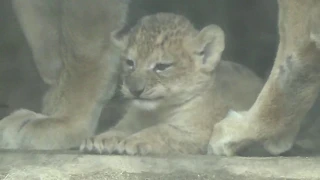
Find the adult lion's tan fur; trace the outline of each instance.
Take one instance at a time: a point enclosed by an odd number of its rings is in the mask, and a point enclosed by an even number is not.
[[[122,50],[123,85],[122,89],[124,96],[132,101],[127,113],[117,125],[106,132],[92,138],[88,138],[81,146],[81,150],[85,152],[136,154],[173,154],[177,153],[196,154],[206,153],[208,143],[211,136],[213,125],[225,117],[230,108],[244,111],[252,105],[263,84],[261,79],[244,66],[226,61],[220,61],[221,55],[224,49],[224,33],[217,25],[210,25],[199,31],[183,16],[167,13],[159,13],[142,18],[140,22],[126,34],[119,36],[115,35],[114,41]]]
[[[225,155],[234,155],[242,148],[251,142],[261,142],[269,152],[276,155],[289,150],[293,145],[296,135],[299,130],[301,121],[313,104],[318,94],[320,85],[320,48],[319,44],[320,40],[320,1],[316,0],[278,0],[279,8],[279,15],[278,24],[280,39],[278,50],[274,65],[271,73],[264,87],[256,101],[249,111],[245,113],[234,114],[228,117],[216,125],[209,147],[209,151],[216,154]]]
[[[111,32],[123,26],[125,22],[128,3],[126,0],[94,0],[90,1],[84,0],[12,0],[13,6],[32,51],[37,67],[43,80],[51,86],[43,101],[43,109],[41,114],[26,110],[19,110],[0,121],[0,148],[64,149],[78,146],[84,138],[93,135],[104,103],[113,96],[118,79],[119,53],[110,41]]]

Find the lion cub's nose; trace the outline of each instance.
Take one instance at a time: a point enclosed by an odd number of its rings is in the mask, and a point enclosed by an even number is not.
[[[139,96],[143,93],[144,89],[144,88],[140,89],[129,89],[133,96],[134,95],[136,97],[141,97]]]
[[[143,93],[145,89],[146,83],[145,79],[140,76],[136,76],[138,75],[134,76],[131,76],[129,77],[125,80],[128,88],[131,94],[136,97],[140,97],[142,93]]]

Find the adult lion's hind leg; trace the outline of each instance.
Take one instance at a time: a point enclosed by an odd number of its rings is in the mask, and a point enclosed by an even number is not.
[[[44,99],[42,114],[26,110],[19,110],[0,121],[0,148],[45,149],[65,149],[78,146],[87,137],[93,135],[103,106],[113,96],[117,82],[119,58],[118,51],[112,45],[110,41],[110,33],[119,28],[124,24],[127,8],[127,0],[31,0],[27,1],[21,0],[14,0],[13,3],[21,25],[32,51],[41,76],[51,86]],[[53,71],[46,71],[56,64]]]
[[[239,150],[247,145],[251,142],[260,142],[272,154],[277,155],[290,149],[299,130],[301,121],[314,103],[318,94],[320,86],[320,51],[319,47],[320,15],[320,1],[308,0],[303,1],[297,0],[278,0],[279,8],[279,26],[280,42],[275,62],[271,73],[264,87],[256,101],[249,111],[244,114],[237,114],[233,113],[214,127],[213,135],[208,148],[208,152],[221,155],[235,155]]]

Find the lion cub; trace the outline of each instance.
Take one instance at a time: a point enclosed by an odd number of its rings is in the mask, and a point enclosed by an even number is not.
[[[184,154],[205,154],[212,133],[213,125],[225,117],[229,110],[230,105],[233,109],[240,110],[246,109],[251,106],[261,89],[263,84],[261,80],[248,69],[240,65],[225,61],[220,61],[225,45],[224,38],[224,33],[221,28],[215,25],[209,25],[198,32],[185,17],[169,13],[160,13],[142,18],[128,33],[113,33],[113,42],[122,49],[123,84],[122,91],[126,98],[131,99],[131,103],[124,117],[117,125],[106,132],[84,141],[79,149],[84,152],[129,154],[130,155],[144,155],[148,154],[159,155],[183,153]]]

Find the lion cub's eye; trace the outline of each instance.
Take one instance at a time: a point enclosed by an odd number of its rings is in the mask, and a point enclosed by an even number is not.
[[[165,64],[163,63],[158,63],[158,65],[157,63],[153,69],[154,71],[159,72],[163,71],[172,66],[174,64],[172,63]]]
[[[130,68],[133,68],[134,66],[134,61],[129,59],[126,59],[125,62]]]

